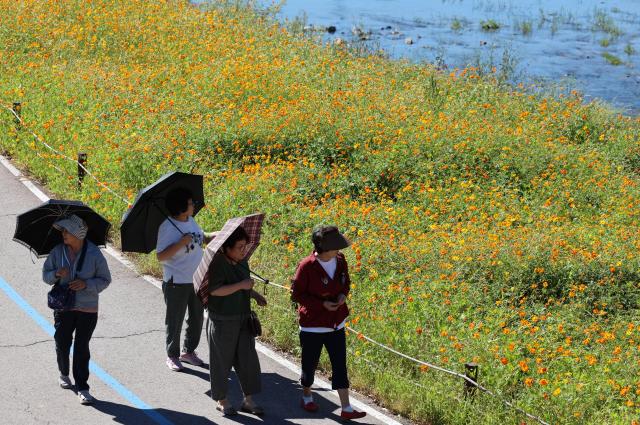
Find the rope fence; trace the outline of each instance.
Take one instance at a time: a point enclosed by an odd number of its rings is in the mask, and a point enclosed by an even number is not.
[[[405,354],[375,340],[347,325],[344,329],[356,335],[358,339],[367,341],[383,350],[421,366],[438,371],[463,380],[465,384],[465,395],[469,388],[477,389],[499,400],[505,405],[530,419],[534,420],[543,425],[550,425],[542,419],[524,410],[495,392],[485,387],[477,382],[477,365],[473,363],[464,364],[468,371],[472,373],[467,375],[441,367]],[[109,187],[86,168],[86,154],[80,153],[77,161],[49,145],[45,141],[26,125],[21,116],[21,103],[15,102],[12,107],[0,105],[4,109],[8,110],[14,117],[14,122],[18,128],[27,130],[35,140],[62,158],[78,165],[78,181],[80,185],[85,174],[92,178],[100,186],[117,198],[123,201],[127,208],[131,205],[129,200]],[[291,292],[291,287],[284,285],[278,284],[265,279],[259,278],[266,285],[275,287]],[[68,172],[64,172],[47,160],[50,166],[71,178]],[[412,381],[408,381],[418,387],[427,389],[426,387]],[[46,161],[45,157],[36,152],[36,155]],[[277,306],[281,310],[289,312],[285,307]],[[371,365],[375,364],[367,359],[362,359]],[[454,397],[458,402],[465,403],[460,398]]]
[[[65,154],[57,150],[48,144],[32,130],[27,126],[21,116],[21,107],[17,107],[21,104],[16,102],[12,108],[3,105],[2,107],[12,113],[16,125],[27,130],[34,138],[38,142],[51,151],[62,157],[62,158],[77,164],[80,171],[94,179],[97,184],[109,192],[117,198],[121,200],[128,206],[130,205],[129,199],[119,194],[110,188],[103,182],[98,179],[93,173],[88,170],[84,164],[86,161],[86,154],[80,153],[78,161],[69,157]],[[79,172],[79,181],[81,181],[84,176]]]

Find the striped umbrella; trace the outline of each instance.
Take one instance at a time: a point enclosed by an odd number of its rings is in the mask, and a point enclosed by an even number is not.
[[[209,293],[208,287],[209,267],[217,255],[222,255],[222,246],[232,233],[239,227],[243,227],[249,237],[247,244],[246,253],[244,259],[246,260],[250,257],[257,247],[260,241],[261,229],[264,218],[264,213],[257,213],[251,215],[229,219],[220,231],[216,233],[214,237],[207,246],[202,259],[193,277],[193,284],[196,292],[204,305],[207,305]]]

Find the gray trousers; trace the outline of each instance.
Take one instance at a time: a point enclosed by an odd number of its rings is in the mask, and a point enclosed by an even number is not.
[[[186,312],[188,311],[187,324],[183,347],[183,352],[190,353],[196,349],[200,340],[203,323],[203,305],[195,293],[193,285],[189,284],[184,284],[176,285],[163,282],[162,287],[166,308],[165,320],[166,334],[166,349],[168,357],[178,357],[180,354],[180,339],[182,327]]]
[[[210,367],[211,395],[214,400],[221,400],[226,398],[228,389],[228,381],[232,366],[234,368],[245,396],[261,392],[261,371],[258,357],[255,347],[255,338],[250,334],[247,319],[221,320],[210,318],[207,322],[207,333],[209,345]]]

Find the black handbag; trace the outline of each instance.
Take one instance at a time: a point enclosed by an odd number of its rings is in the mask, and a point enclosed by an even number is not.
[[[52,289],[48,292],[47,297],[48,303],[48,307],[54,310],[58,310],[62,311],[69,310],[73,308],[75,304],[75,291],[71,290],[68,286],[64,286],[58,283],[55,283]]]
[[[47,301],[48,307],[54,310],[64,311],[73,309],[75,302],[76,291],[72,290],[66,285],[64,286],[60,284],[60,278],[54,284],[52,288],[47,295]],[[76,269],[76,274],[80,271],[84,263],[84,260],[87,248],[87,241],[83,245]]]
[[[262,328],[261,324],[257,315],[254,311],[251,311],[251,312],[248,319],[248,323],[250,332],[253,337],[258,337],[262,335]]]

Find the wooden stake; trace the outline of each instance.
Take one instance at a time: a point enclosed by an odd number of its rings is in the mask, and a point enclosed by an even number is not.
[[[87,158],[87,154],[85,153],[80,153],[79,152],[77,161],[78,165],[77,173],[78,175],[78,189],[81,189],[84,178],[86,174],[86,172],[84,168],[82,168],[86,166]]]
[[[476,383],[478,382],[478,370],[479,368],[477,364],[473,362],[465,363],[465,376],[471,380]],[[474,397],[477,389],[477,387],[470,382],[465,379],[464,393],[465,397]]]

